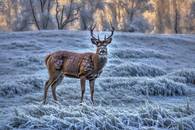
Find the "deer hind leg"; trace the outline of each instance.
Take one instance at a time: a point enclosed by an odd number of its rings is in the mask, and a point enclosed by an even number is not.
[[[47,97],[48,90],[51,85],[52,89],[52,94],[55,96],[55,99],[57,99],[55,94],[53,94],[54,93],[56,88],[55,86],[56,86],[60,83],[63,78],[64,77],[60,75],[63,75],[61,70],[56,70],[56,68],[54,64],[54,60],[53,62],[51,55],[50,57],[47,57],[46,61],[46,65],[48,69],[49,77],[50,77],[49,80],[46,81],[44,91],[44,101],[43,103],[45,104]]]
[[[82,77],[80,80],[81,90],[81,99],[80,103],[84,102],[83,101],[83,99],[85,91],[85,87],[86,79]]]
[[[56,78],[52,84],[51,85],[53,98],[56,102],[57,100],[56,92],[56,88],[62,81],[64,76],[62,75],[64,74],[59,74],[57,78],[56,76]]]
[[[47,97],[48,89],[50,85],[50,80],[47,80],[45,84],[44,91],[44,95],[43,104],[47,103],[46,102]]]
[[[57,82],[55,81],[60,82],[56,80],[59,80],[59,77],[61,73],[56,71],[57,72],[54,72],[53,76],[51,73],[50,76],[49,80],[46,81],[44,89],[44,95],[43,104],[47,103],[46,102],[48,90],[50,86],[54,86],[56,83]]]
[[[50,79],[46,81],[44,89],[44,93],[43,104],[47,103],[46,102],[48,90],[51,85],[54,81],[56,79],[51,78]]]

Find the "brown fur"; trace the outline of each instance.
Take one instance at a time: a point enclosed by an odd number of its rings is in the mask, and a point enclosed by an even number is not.
[[[81,102],[82,102],[85,89],[83,87],[85,84],[85,80],[89,80],[89,81],[91,85],[90,89],[94,89],[93,84],[94,84],[94,80],[101,74],[102,70],[106,63],[101,63],[99,62],[101,61],[99,56],[97,54],[93,53],[77,53],[65,51],[60,51],[47,55],[45,59],[45,63],[48,69],[49,76],[49,80],[46,82],[45,86],[44,103],[46,102],[47,94],[48,89],[51,84],[52,90],[52,92],[54,100],[57,100],[56,94],[55,93],[57,85],[61,82],[64,76],[74,78],[78,78],[80,79],[82,84],[81,85],[82,95]],[[66,68],[69,61],[68,62],[69,57],[79,57],[80,61],[78,65],[75,65],[71,64],[71,66],[74,66],[74,70],[78,70],[78,72],[73,74],[66,71],[64,70],[68,70]],[[56,58],[57,58],[59,57],[64,60],[62,67],[60,70],[57,70],[54,64],[55,57]],[[88,71],[89,70],[85,70],[85,68],[82,63],[85,57],[89,57],[91,62],[92,63],[86,63],[91,65],[92,70]],[[95,90],[91,90],[91,95],[93,95],[94,91]],[[76,66],[78,67],[77,69]],[[104,61],[106,62],[106,60]],[[93,102],[93,99],[92,100]]]
[[[99,63],[100,59],[98,55],[94,53],[80,53],[64,51],[58,51],[56,52],[55,52],[46,56],[45,61],[46,67],[47,65],[48,70],[51,74],[56,70],[54,64],[54,59],[58,59],[58,57],[60,57],[59,59],[62,59],[64,61],[62,67],[59,71],[63,72],[64,75],[69,77],[71,75],[77,77],[75,78],[80,78],[82,76],[86,77],[90,72],[85,70],[84,66],[81,64],[85,57],[89,57],[92,62],[88,64],[92,64],[93,68],[93,72],[95,73],[95,72],[97,73],[102,70],[105,64],[106,63]],[[76,65],[72,64],[70,65],[75,67],[74,68],[75,70],[79,70],[77,71],[79,72],[74,75],[71,74],[66,71],[67,64],[71,64],[69,62],[69,58],[71,57],[74,57],[79,58],[80,61]],[[76,68],[77,67],[79,68]]]

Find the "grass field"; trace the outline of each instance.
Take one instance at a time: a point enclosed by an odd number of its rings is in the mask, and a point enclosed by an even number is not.
[[[135,33],[122,33],[116,32],[113,38],[113,42],[108,46],[109,50],[109,55],[108,62],[101,76],[97,79],[95,87],[95,96],[94,94],[95,105],[93,106],[90,101],[89,85],[87,83],[85,96],[83,105],[79,105],[80,99],[80,84],[78,79],[65,78],[62,84],[58,86],[57,91],[59,102],[55,103],[52,98],[51,91],[49,91],[49,97],[46,105],[42,105],[44,83],[48,77],[47,70],[44,64],[44,59],[47,54],[59,50],[66,50],[78,52],[95,52],[95,46],[91,45],[89,32],[54,31],[42,31],[38,32],[6,33],[0,33],[0,125],[0,129],[4,130],[15,129],[19,130],[26,129],[51,129],[92,130],[107,130],[111,129],[140,130],[154,129],[161,130],[169,129],[174,130],[195,130],[195,85],[192,83],[195,78],[195,35],[150,35]],[[102,38],[106,32],[101,33]]]

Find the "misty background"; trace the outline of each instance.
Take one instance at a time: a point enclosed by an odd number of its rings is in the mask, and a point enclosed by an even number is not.
[[[111,22],[117,31],[130,32],[157,33],[195,33],[195,0],[0,0],[0,31],[23,31],[46,30],[60,29],[77,30],[87,30],[92,23],[96,23],[96,30],[101,31],[105,31],[109,29]]]

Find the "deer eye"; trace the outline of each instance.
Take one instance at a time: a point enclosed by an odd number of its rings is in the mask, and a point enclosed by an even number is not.
[[[99,48],[101,46],[101,42],[98,42],[97,45]]]

